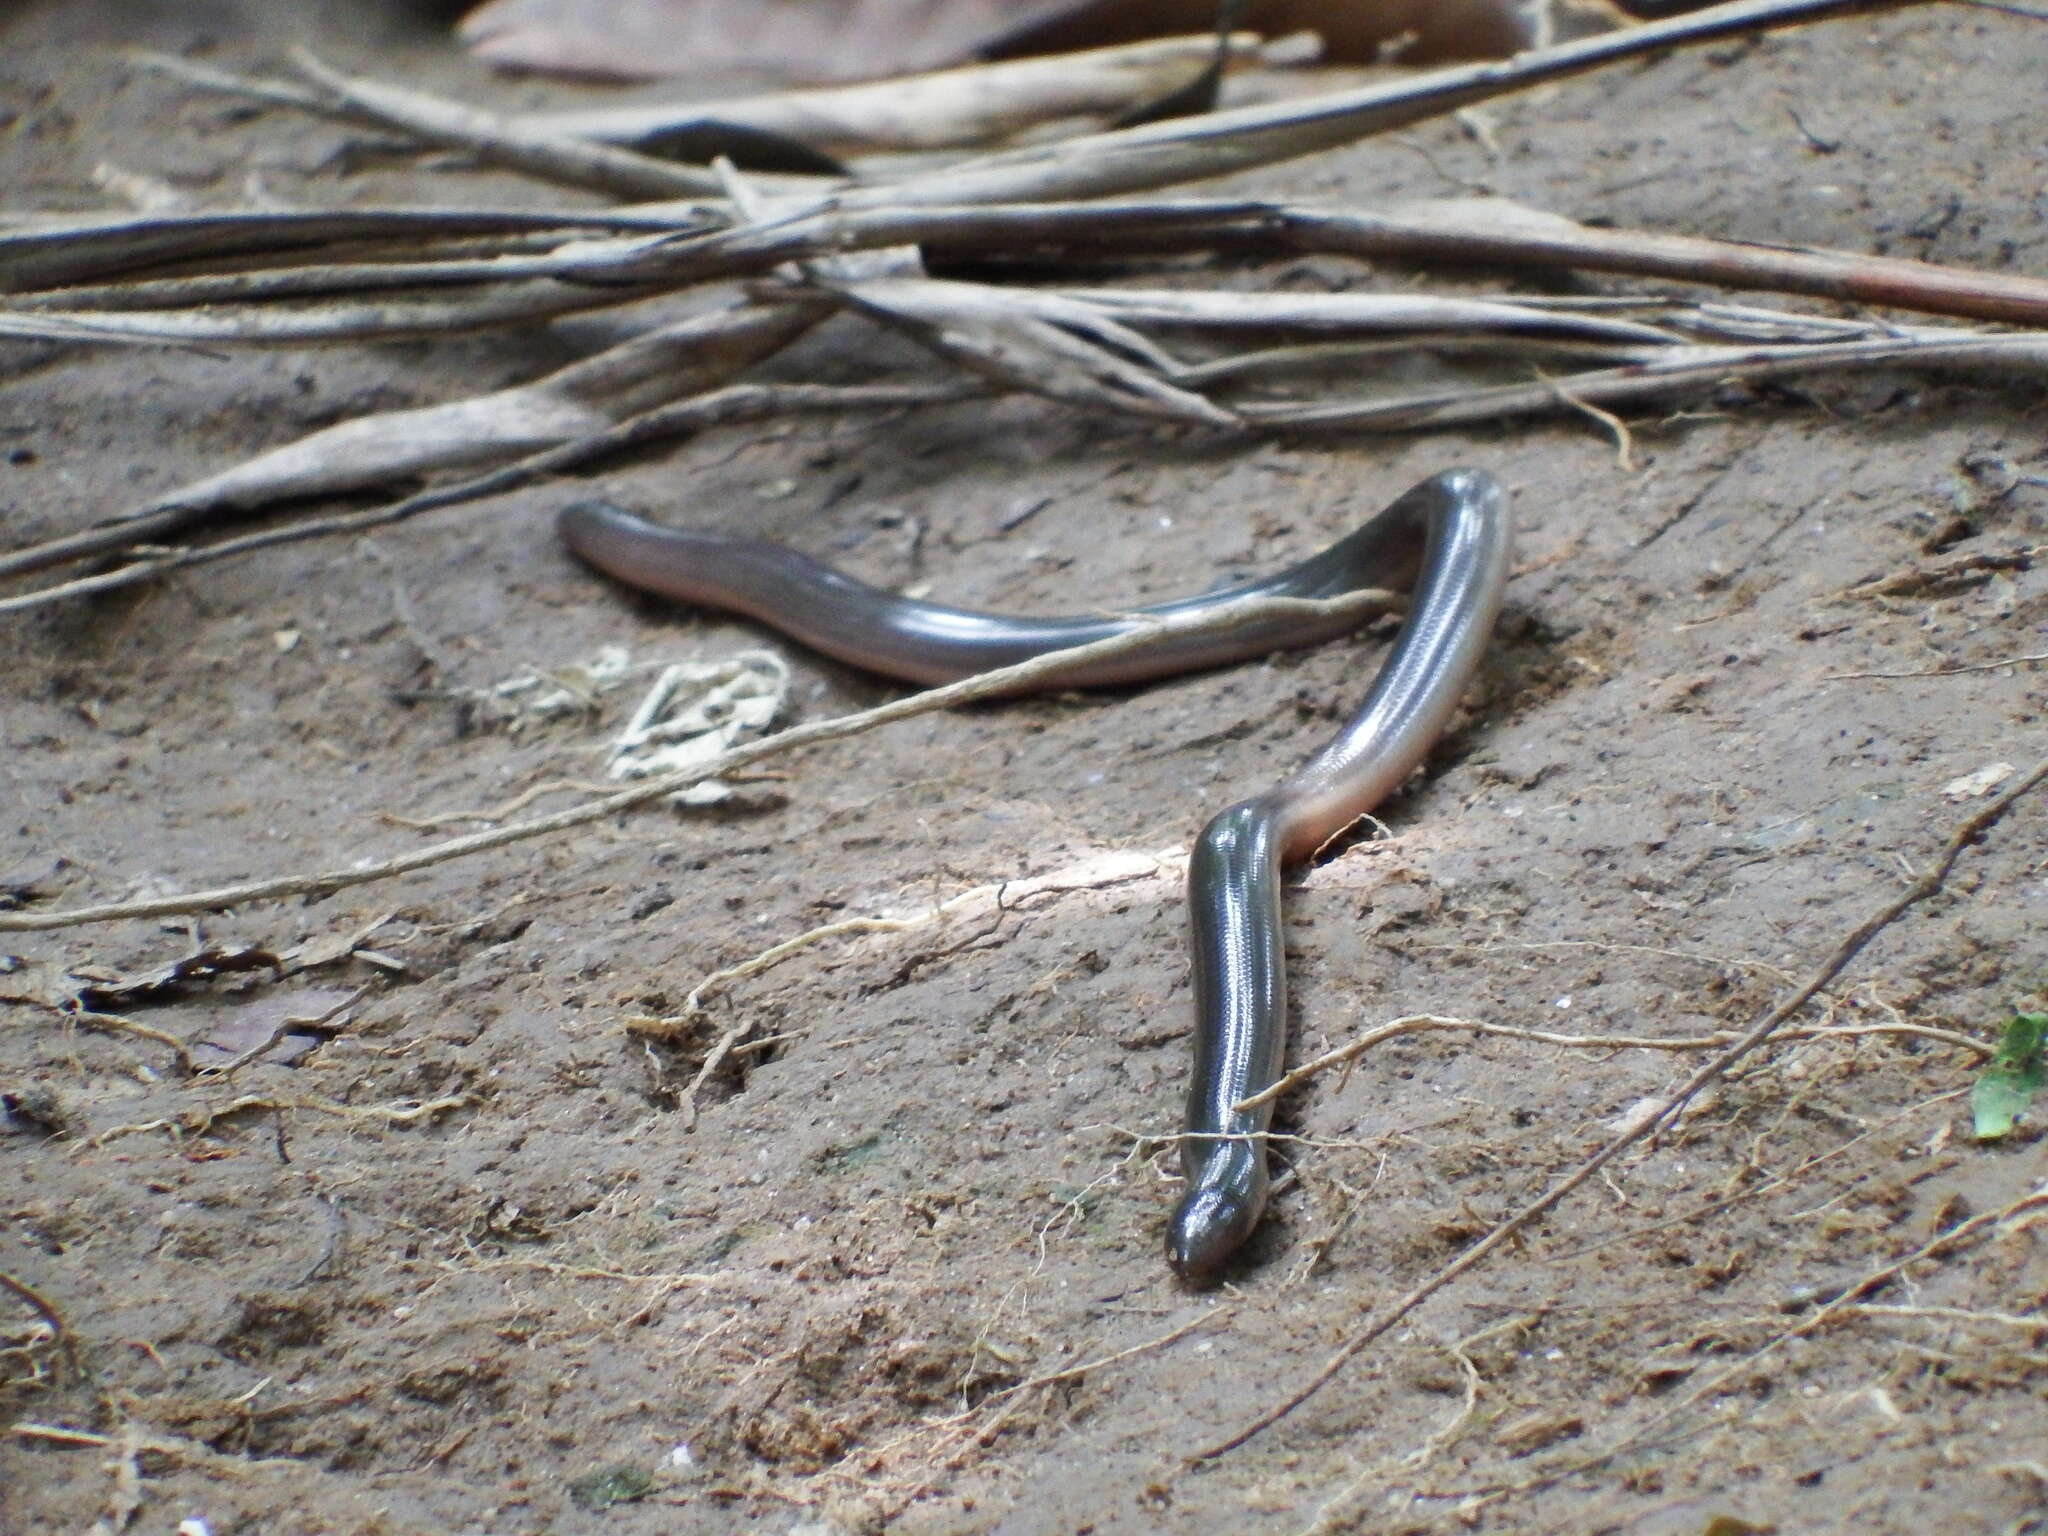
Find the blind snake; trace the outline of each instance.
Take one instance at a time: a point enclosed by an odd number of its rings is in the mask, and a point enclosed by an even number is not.
[[[1282,868],[1306,859],[1369,811],[1417,766],[1441,732],[1479,662],[1500,603],[1512,545],[1506,493],[1488,473],[1460,468],[1430,477],[1325,551],[1265,579],[1108,618],[1022,618],[926,603],[871,586],[794,550],[765,541],[661,527],[605,502],[581,502],[560,513],[560,534],[582,560],[629,585],[677,600],[745,614],[841,661],[913,682],[940,683],[1121,633],[1158,616],[1199,610],[1249,595],[1327,597],[1366,586],[1416,584],[1409,613],[1362,705],[1329,743],[1277,785],[1214,815],[1195,842],[1189,876],[1196,1017],[1194,1064],[1180,1154],[1188,1188],[1168,1226],[1167,1255],[1176,1272],[1194,1284],[1213,1279],[1254,1228],[1267,1200],[1270,1102],[1240,1113],[1233,1107],[1276,1081],[1282,1068],[1287,1014],[1280,885]],[[1189,636],[1037,681],[1036,689],[1128,683],[1213,666],[1325,638],[1357,620],[1314,616]]]

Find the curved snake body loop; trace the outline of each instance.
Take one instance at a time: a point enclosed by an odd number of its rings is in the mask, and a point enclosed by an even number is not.
[[[1415,584],[1415,596],[1394,646],[1360,707],[1334,739],[1279,784],[1212,817],[1197,840],[1188,874],[1196,1006],[1195,1061],[1181,1149],[1188,1188],[1168,1227],[1167,1258],[1183,1277],[1196,1284],[1214,1278],[1256,1225],[1269,1192],[1266,1146],[1271,1104],[1238,1113],[1233,1107],[1277,1081],[1284,1053],[1286,998],[1280,887],[1282,868],[1307,858],[1365,814],[1416,767],[1442,730],[1486,647],[1507,573],[1511,540],[1505,491],[1483,471],[1452,470],[1427,479],[1336,545],[1270,578],[1109,618],[1021,618],[922,602],[867,585],[799,552],[765,541],[663,528],[603,502],[572,505],[559,518],[563,538],[583,560],[629,585],[667,597],[746,614],[839,660],[910,681],[937,684],[1118,634],[1161,617],[1196,612],[1249,596],[1328,597],[1367,586]],[[1356,623],[1356,618],[1309,615],[1190,635],[1037,680],[1034,689],[1120,684],[1184,672],[1315,642]]]

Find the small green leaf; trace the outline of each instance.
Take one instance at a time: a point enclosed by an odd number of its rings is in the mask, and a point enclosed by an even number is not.
[[[2043,1045],[2048,1039],[2048,1014],[2016,1013],[2007,1026],[1999,1047],[1974,1086],[1972,1096],[1974,1131],[1979,1140],[1997,1140],[2008,1134],[2042,1088],[2044,1080]]]
[[[601,1512],[619,1504],[635,1502],[645,1498],[653,1491],[654,1483],[649,1474],[629,1464],[621,1464],[590,1473],[572,1482],[568,1489],[570,1498],[577,1506],[592,1512]]]

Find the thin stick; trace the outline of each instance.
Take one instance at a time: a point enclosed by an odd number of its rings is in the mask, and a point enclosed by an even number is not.
[[[1434,263],[1447,261],[1595,271],[1830,298],[1838,301],[2024,325],[2048,325],[2048,281],[2019,274],[1981,272],[1901,258],[1805,247],[1781,248],[1691,235],[1592,227],[1557,215],[1457,203],[1359,213],[1290,211],[1281,218],[1281,240],[1307,250]]]
[[[646,261],[653,277],[742,275],[806,256],[913,242],[949,254],[1005,254],[1021,247],[1072,246],[1133,252],[1215,248],[1348,255],[1362,258],[1586,270],[1780,292],[2020,325],[2048,325],[2048,279],[1824,249],[1767,247],[1705,237],[1591,227],[1555,213],[1490,200],[1395,204],[1375,209],[1346,209],[1234,198],[839,209],[704,235],[705,209],[669,203],[602,211],[517,212],[395,208],[282,214],[257,211],[127,219],[0,234],[0,281],[16,289],[43,288],[110,270],[137,271],[171,258],[235,256],[352,240],[509,232],[531,239],[554,229],[564,234],[659,232],[682,237]],[[572,262],[558,256],[512,258],[501,275],[633,276],[588,251]]]
[[[1003,254],[1049,243],[1127,251],[1229,248],[1401,259],[1435,265],[1450,262],[1591,270],[1800,294],[2014,324],[2048,325],[2048,279],[1816,248],[1781,249],[1703,237],[1593,228],[1549,212],[1490,201],[1412,204],[1360,210],[1237,199],[1166,199],[1099,202],[964,199],[958,203],[829,207],[704,235],[681,230],[664,246],[606,275],[711,278],[758,271],[809,256],[910,243],[952,254]]]
[[[33,1286],[4,1271],[0,1271],[0,1288],[11,1293],[38,1314],[51,1330],[53,1340],[66,1340],[70,1335],[70,1329],[62,1312]]]
[[[1559,381],[1546,377],[1544,381],[1563,404],[1582,413],[1606,431],[1612,440],[1616,451],[1617,467],[1625,474],[1635,474],[1636,468],[1633,454],[1634,442],[1630,428],[1619,416],[1574,394]]]
[[[1400,431],[1436,428],[1554,411],[1561,406],[1560,385],[1576,405],[1641,403],[1684,388],[1735,380],[1758,381],[1847,368],[1896,364],[1936,366],[1983,361],[2039,369],[2048,368],[2048,332],[1972,335],[1949,333],[1861,341],[1752,347],[1678,345],[1640,364],[1576,374],[1545,382],[1333,404],[1246,404],[1238,411],[1252,425],[1295,429]]]
[[[1639,1050],[1691,1052],[1729,1046],[1744,1037],[1734,1031],[1718,1031],[1707,1036],[1679,1037],[1572,1035],[1433,1015],[1413,1015],[1391,1020],[1294,1068],[1269,1087],[1232,1105],[1232,1113],[1243,1113],[1288,1094],[1312,1078],[1351,1061],[1391,1039],[1419,1033],[1468,1031],[1475,1034],[1585,1050]],[[1846,1036],[1893,1035],[1930,1039],[1987,1059],[1996,1053],[1996,1047],[1957,1032],[1910,1024],[1875,1024],[1854,1026],[1819,1026],[1783,1032],[1787,1038],[1822,1039]]]
[[[2024,1315],[1948,1306],[1859,1303],[1841,1309],[1847,1315],[1887,1317],[1993,1326],[2034,1333],[2048,1332],[2048,1315]]]
[[[565,258],[551,251],[523,254],[321,263],[120,282],[87,287],[68,287],[18,293],[10,298],[16,312],[49,312],[76,317],[89,324],[92,311],[126,312],[313,298],[346,293],[401,292],[414,289],[492,285],[553,276],[565,268]],[[625,250],[639,249],[646,237],[617,237]]]
[[[82,1143],[85,1149],[95,1149],[124,1136],[169,1130],[198,1136],[219,1120],[252,1110],[305,1110],[344,1119],[397,1125],[412,1124],[476,1102],[476,1096],[464,1093],[427,1100],[411,1100],[364,1106],[305,1096],[244,1095],[226,1103],[147,1121],[115,1125]]]
[[[385,302],[334,303],[313,308],[252,307],[237,313],[193,310],[29,309],[0,313],[0,336],[28,340],[119,345],[304,345],[433,335],[539,321],[649,296],[652,284],[616,289],[542,279],[504,282],[475,296],[443,300],[398,298]]]
[[[291,252],[310,249],[326,254],[342,245],[424,243],[482,238],[524,243],[553,237],[704,228],[711,210],[672,202],[654,206],[589,210],[425,207],[369,207],[357,209],[243,209],[189,214],[99,214],[33,221],[18,229],[0,228],[0,290],[40,289],[141,272],[186,258],[279,260]]]
[[[21,1421],[9,1426],[9,1433],[18,1438],[76,1447],[102,1447],[113,1444],[116,1437],[60,1425],[43,1424],[31,1421]]]
[[[2022,665],[2048,662],[2048,652],[2008,657],[1987,662],[1911,671],[1872,671],[1823,674],[1822,681],[1876,679],[1891,680],[1946,677],[1978,672],[1993,671]]]
[[[219,910],[283,896],[321,896],[607,818],[774,755],[852,736],[888,723],[996,695],[1025,691],[1078,665],[1138,652],[1185,635],[1218,632],[1281,618],[1344,615],[1362,620],[1399,606],[1400,595],[1383,590],[1364,589],[1329,599],[1252,598],[1197,614],[1174,616],[1088,645],[1050,653],[859,712],[796,727],[755,742],[743,744],[689,770],[645,781],[587,805],[434,844],[407,854],[361,867],[264,878],[174,895],[53,911],[0,913],[0,932],[33,932],[110,921]]]
[[[188,1044],[177,1036],[125,1016],[86,1009],[72,1009],[55,1007],[50,1010],[67,1019],[96,1029],[125,1034],[161,1045],[171,1050],[182,1073],[187,1076],[195,1075],[198,1069]]]
[[[87,1374],[79,1349],[77,1337],[63,1311],[32,1285],[5,1271],[0,1271],[0,1287],[15,1296],[36,1313],[51,1330],[52,1340],[75,1375],[83,1377]]]
[[[1876,935],[1914,906],[1940,891],[1963,853],[2048,775],[2048,758],[2044,758],[2010,789],[1958,825],[1929,869],[1904,892],[1860,923],[1788,999],[1772,1009],[1739,1041],[1700,1067],[1652,1113],[1620,1133],[1547,1192],[1495,1226],[1485,1236],[1406,1295],[1343,1344],[1308,1382],[1227,1439],[1195,1453],[1192,1462],[1213,1460],[1241,1446],[1309,1401],[1356,1357],[1423,1302],[1486,1259],[1589,1180],[1618,1155],[1676,1116],[1692,1097],[1770,1039],[1789,1018],[1826,987]]]

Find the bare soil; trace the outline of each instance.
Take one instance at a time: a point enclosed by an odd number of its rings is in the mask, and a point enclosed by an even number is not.
[[[1992,1039],[2048,963],[2048,822],[2028,799],[1797,1022],[1866,1030],[1780,1042],[1528,1235],[1440,1294],[1291,1417],[1219,1461],[1186,1463],[1307,1380],[1351,1331],[1559,1177],[1700,1058],[1441,1033],[1400,1038],[1299,1092],[1282,1114],[1294,1179],[1226,1288],[1185,1294],[1159,1254],[1182,1084],[1190,1003],[1173,855],[1210,811],[1273,780],[1359,696],[1385,642],[1381,634],[1162,686],[933,715],[787,760],[713,811],[657,810],[315,901],[259,904],[205,919],[7,935],[12,972],[132,978],[209,944],[313,959],[381,917],[363,956],[191,981],[107,1008],[185,1042],[249,1039],[254,1009],[365,990],[341,1034],[194,1080],[160,1041],[0,1007],[0,1268],[60,1310],[87,1377],[58,1357],[28,1306],[0,1293],[0,1530],[253,1533],[636,1532],[2028,1532],[2047,1526],[2048,1236],[2040,1211],[1982,1223],[1825,1317],[1829,1300],[2043,1181],[2039,1135],[1972,1142],[1973,1055],[1901,1025]],[[630,504],[787,538],[881,581],[1011,610],[1070,611],[1185,593],[1310,551],[1436,467],[1483,465],[1511,484],[1523,532],[1509,615],[1467,719],[1366,840],[1304,874],[1289,901],[1297,1060],[1388,1018],[1424,1012],[1579,1035],[1693,1036],[1746,1027],[1920,869],[1973,806],[1953,780],[2043,756],[2041,672],[1982,664],[2048,650],[2048,459],[2038,379],[1870,374],[1791,389],[1730,389],[1634,425],[1633,462],[1584,418],[1412,439],[1222,447],[1026,402],[723,430],[596,477]],[[0,866],[61,907],[397,854],[435,835],[395,820],[493,808],[536,783],[595,778],[618,713],[506,729],[464,692],[622,644],[643,661],[761,645],[756,629],[629,599],[572,564],[553,540],[554,485],[344,541],[306,543],[0,626]],[[2048,27],[1985,10],[1931,7],[1647,62],[1250,179],[1260,193],[1341,199],[1498,193],[1619,224],[2048,272]],[[304,39],[354,67],[507,104],[583,93],[485,78],[427,23],[374,5],[63,2],[0,20],[1,179],[10,207],[104,207],[103,163],[215,204],[559,199],[459,168],[347,156],[348,130],[235,108],[133,71],[111,49],[136,41],[261,66]],[[318,352],[11,348],[0,365],[0,512],[10,545],[76,526],[340,417],[529,378],[581,344],[569,327]],[[830,921],[918,910],[974,887],[1038,875],[1073,887],[985,920],[830,938],[709,996],[709,1020],[665,1043],[627,1034],[711,973]],[[1312,261],[1190,269],[1200,282],[1481,289],[1527,279]],[[862,708],[895,689],[792,649],[794,719]],[[878,359],[850,326],[781,366],[857,378]],[[693,1122],[684,1089],[718,1033],[763,1039],[707,1084]],[[1091,884],[1108,855],[1162,862]]]

